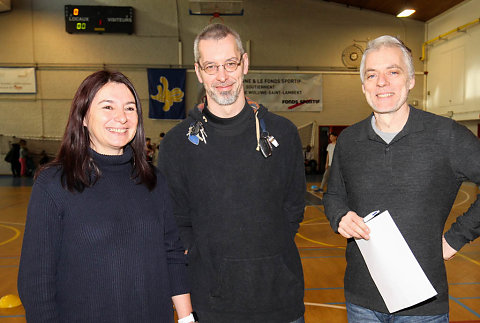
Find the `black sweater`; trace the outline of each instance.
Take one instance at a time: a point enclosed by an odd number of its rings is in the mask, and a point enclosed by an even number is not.
[[[113,323],[150,322],[173,322],[173,317],[171,296],[189,292],[186,283],[186,261],[177,231],[164,178],[159,174],[157,187],[151,193],[145,186],[137,184],[131,178],[131,150],[127,148],[122,156],[106,156],[90,151],[101,172],[101,176],[94,186],[86,189],[81,193],[72,193],[60,186],[60,169],[50,168],[42,172],[34,184],[29,205],[18,279],[18,290],[26,312],[28,323],[43,322],[47,323],[60,322],[109,322]]]
[[[169,132],[160,146],[159,165],[165,174],[173,195],[175,213],[182,238],[188,249],[189,274],[192,282],[192,301],[201,323],[222,322],[274,323],[290,322],[303,315],[303,273],[298,251],[294,242],[294,236],[303,217],[305,186],[304,165],[300,141],[296,127],[286,119],[268,112],[262,106],[259,111],[259,117],[264,119],[268,132],[278,140],[279,146],[267,160],[257,149],[255,118],[252,108],[246,104],[240,115],[227,119],[217,118],[206,109],[201,113],[195,107],[187,119]],[[186,134],[191,123],[202,119],[207,136],[207,143],[201,142],[196,146],[187,139]]]

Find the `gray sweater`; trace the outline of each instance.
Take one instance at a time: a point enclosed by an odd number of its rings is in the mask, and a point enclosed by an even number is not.
[[[409,118],[403,130],[394,138],[390,144],[386,144],[373,130],[370,122],[371,116],[364,120],[344,130],[338,139],[327,192],[324,198],[325,211],[334,231],[338,233],[338,225],[342,217],[350,210],[354,211],[362,217],[374,210],[388,210],[422,268],[438,293],[436,297],[413,307],[397,312],[398,315],[436,315],[448,312],[448,287],[442,251],[442,243],[441,239],[445,223],[462,182],[469,181],[480,183],[480,142],[470,131],[452,120],[410,107]],[[345,277],[345,295],[347,301],[376,311],[389,313],[370,275],[359,250],[353,239],[349,239],[346,252],[347,266]],[[468,211],[457,219],[445,236],[447,241],[454,249],[459,250],[462,246],[478,237],[480,233],[480,202],[477,200]]]

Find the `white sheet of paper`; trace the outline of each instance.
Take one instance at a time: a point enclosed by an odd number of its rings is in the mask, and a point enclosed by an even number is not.
[[[437,295],[437,293],[426,276],[407,244],[388,211],[384,211],[366,223],[370,230],[370,240],[356,239],[357,244],[367,265],[369,271],[390,313],[392,313],[419,303]]]

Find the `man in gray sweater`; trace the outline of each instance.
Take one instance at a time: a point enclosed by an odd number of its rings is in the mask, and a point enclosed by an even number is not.
[[[337,141],[327,193],[324,197],[325,211],[334,231],[348,239],[346,255],[345,292],[349,322],[405,322],[448,322],[448,288],[444,260],[450,259],[462,247],[480,235],[480,206],[477,200],[466,213],[458,217],[449,230],[443,235],[444,226],[462,182],[469,181],[480,183],[480,142],[470,131],[452,120],[413,108],[407,104],[408,92],[415,86],[414,69],[410,50],[399,40],[390,36],[383,36],[369,42],[361,63],[360,72],[363,92],[374,113],[368,118],[344,130]],[[423,270],[437,292],[436,296],[421,303],[394,313],[389,313],[383,300],[371,277],[360,252],[353,238],[369,239],[371,232],[362,219],[373,210],[388,210]]]

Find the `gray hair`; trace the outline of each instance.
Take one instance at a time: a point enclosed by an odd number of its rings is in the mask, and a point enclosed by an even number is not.
[[[217,24],[211,24],[206,26],[196,37],[194,43],[194,58],[195,62],[198,62],[200,58],[199,48],[198,47],[200,40],[214,39],[217,40],[223,39],[229,35],[232,35],[235,39],[237,47],[241,55],[243,55],[244,51],[241,39],[238,33],[234,30],[227,26],[223,24],[215,23]]]
[[[404,61],[408,69],[408,73],[409,79],[413,79],[415,74],[412,55],[411,54],[411,50],[400,40],[395,37],[387,35],[385,35],[377,38],[368,42],[366,49],[363,55],[360,67],[360,77],[363,85],[365,74],[365,64],[366,58],[369,53],[373,51],[378,50],[382,47],[396,47],[400,49],[403,53]]]

